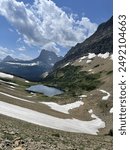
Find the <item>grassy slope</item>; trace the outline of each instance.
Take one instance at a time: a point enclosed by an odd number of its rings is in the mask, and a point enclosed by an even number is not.
[[[93,74],[89,74],[89,73],[85,71],[81,71],[81,67],[77,66],[73,66],[69,65],[68,66],[58,69],[54,72],[52,72],[48,77],[44,79],[44,83],[49,85],[52,86],[59,87],[67,92],[72,93],[70,94],[76,95],[82,91],[84,90],[86,91],[90,91],[96,89],[101,83],[100,79],[101,75],[100,73]]]

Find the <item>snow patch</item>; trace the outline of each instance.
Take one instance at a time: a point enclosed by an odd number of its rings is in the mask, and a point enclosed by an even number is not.
[[[39,65],[39,60],[38,62],[32,63],[23,63],[11,62],[5,62],[8,64],[12,65],[25,66],[35,66]]]
[[[86,56],[84,56],[80,58],[79,62],[80,62],[88,57]]]
[[[96,55],[95,53],[89,53],[88,55],[88,59],[91,59],[97,56]]]
[[[29,102],[30,103],[34,103],[34,102],[21,98],[14,96],[1,92],[0,93],[0,94],[8,97],[22,101]]]
[[[92,112],[93,114],[93,110],[91,109],[87,112],[91,114]]]
[[[3,78],[11,78],[11,79],[15,77],[12,75],[1,72],[0,73],[0,77]]]
[[[25,80],[26,83],[31,83],[29,81]]]
[[[42,74],[44,75],[43,76],[44,78],[48,76],[48,74],[50,73],[46,72]]]
[[[14,83],[1,80],[0,81],[1,82],[9,85],[16,86],[20,86],[18,84]]]
[[[112,113],[113,113],[113,108],[111,108],[109,112]]]
[[[6,82],[9,84],[15,86],[20,86],[18,84],[10,82]]]
[[[103,93],[107,94],[107,95],[102,97],[102,100],[108,100],[109,96],[110,98],[110,93],[106,92],[108,91],[102,90],[98,90],[101,91]]]
[[[78,97],[82,98],[86,98],[88,96],[86,95],[81,95]]]
[[[93,70],[91,69],[87,70],[90,72]]]
[[[86,63],[89,63],[93,60],[87,60]]]
[[[102,53],[98,54],[98,57],[105,59],[108,58],[110,53],[109,52],[105,52],[107,53],[101,54]]]
[[[84,133],[90,134],[97,135],[97,132],[98,134],[100,128],[104,128],[105,126],[105,122],[104,122],[99,118],[98,117],[90,121],[83,121],[76,119],[65,119],[54,117],[53,116],[42,113],[18,106],[10,104],[0,101],[0,114],[1,114],[18,119],[28,122],[43,126],[51,128],[65,131],[69,132]]]
[[[66,113],[64,114],[69,114],[69,110],[80,107],[80,106],[84,104],[82,101],[78,101],[76,102],[64,105],[60,105],[56,103],[52,102],[39,102],[46,105],[50,107],[52,107],[50,108],[59,112]]]
[[[91,108],[88,112],[90,113],[92,118],[97,119],[98,118],[94,113],[93,115],[93,110]]]
[[[36,93],[31,92],[30,94],[34,96],[36,96]]]
[[[91,117],[97,119],[98,117],[94,114],[92,112]]]
[[[11,86],[9,87],[15,89],[15,87],[13,86]]]
[[[69,62],[67,63],[62,67],[65,67],[69,65],[71,63]]]
[[[30,93],[31,95],[26,96],[30,98],[31,97],[35,97],[36,95],[36,93],[31,93],[33,92]]]

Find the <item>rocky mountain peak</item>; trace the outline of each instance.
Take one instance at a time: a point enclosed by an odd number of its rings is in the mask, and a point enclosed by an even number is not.
[[[38,57],[35,59],[34,60],[43,62],[48,63],[53,63],[53,64],[58,61],[62,59],[62,57],[58,57],[54,52],[45,50],[43,49]]]
[[[3,62],[15,61],[15,59],[13,58],[9,55],[7,56],[3,59]]]

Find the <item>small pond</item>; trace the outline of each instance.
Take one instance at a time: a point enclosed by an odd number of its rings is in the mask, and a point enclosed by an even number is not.
[[[64,92],[60,90],[55,88],[42,85],[33,85],[35,86],[30,86],[29,88],[25,89],[30,92],[36,92],[34,93],[38,92],[36,93],[42,93],[47,96],[51,97],[52,96],[58,95],[63,93]]]

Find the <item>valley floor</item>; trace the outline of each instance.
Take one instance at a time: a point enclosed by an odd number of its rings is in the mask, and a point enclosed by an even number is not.
[[[83,118],[80,118],[82,117],[84,112],[80,112],[79,109],[80,105],[81,102],[78,104],[79,106],[72,106],[74,107],[78,107],[79,114],[75,113],[74,115],[72,110],[72,112],[67,111],[63,113],[55,111],[56,110],[51,109],[46,105],[42,104],[37,101],[35,101],[37,98],[34,100],[28,97],[28,93],[26,93],[21,90],[19,90],[20,87],[17,88],[18,92],[14,92],[13,90],[7,90],[8,86],[6,83],[6,85],[2,83],[0,86],[0,91],[1,89],[0,96],[1,99],[0,104],[0,109],[1,113],[0,118],[0,150],[112,150],[112,136],[106,135],[100,135],[96,136],[94,135],[84,134],[85,132],[89,134],[89,129],[91,134],[93,133],[95,134],[98,132],[98,128],[96,129],[92,127],[92,129],[90,126],[90,129],[86,128],[84,122],[86,122],[84,118],[89,118],[86,120],[93,120],[90,115],[89,117],[88,115]],[[78,126],[77,122],[69,123],[68,128],[66,131],[71,131],[71,133],[48,128],[41,126],[32,124],[19,120],[8,117],[6,117],[9,116],[16,118],[20,118],[21,117],[17,116],[18,112],[16,111],[18,106],[19,107],[25,109],[30,109],[39,113],[45,113],[45,111],[47,115],[51,115],[53,117],[57,117],[62,120],[66,119],[71,120],[72,118],[73,117],[80,121],[80,123]],[[23,113],[21,111],[21,116],[25,118],[23,120],[27,121],[25,116],[24,116],[25,111],[21,110]],[[82,132],[84,133],[74,133],[72,132],[76,126],[78,132]],[[82,98],[78,98],[78,99],[83,100],[83,98],[85,102],[86,96],[82,94]],[[32,119],[37,121],[42,118],[39,117],[41,116],[36,116],[37,118]],[[58,124],[61,128],[61,124],[62,126],[67,122],[60,123],[55,123]],[[25,114],[26,116],[28,115],[28,117],[32,115],[29,111],[28,114]],[[53,124],[53,119],[51,125],[54,126],[55,122]],[[100,128],[100,123],[102,123],[103,122],[99,122],[99,130]],[[97,126],[97,123],[95,122],[95,126]],[[1,114],[3,114],[8,116],[5,116]],[[88,113],[92,113],[92,111]],[[12,114],[13,112],[13,116],[11,116]],[[73,123],[73,127],[71,126]],[[81,123],[82,126],[80,126]],[[48,103],[47,101],[46,104]],[[76,103],[71,103],[74,104]],[[59,104],[58,107],[60,106]]]
[[[44,96],[43,94],[33,93],[28,93],[25,89],[31,85],[36,84],[17,77],[9,76],[3,77],[3,72],[0,81],[0,150],[112,150],[112,134],[112,100],[113,96],[112,89],[112,72],[111,70],[112,60],[110,64],[105,62],[110,60],[109,57],[104,63],[96,58],[96,60],[100,65],[93,67],[97,64],[93,63],[94,66],[89,65],[90,69],[86,64],[86,60],[79,61],[80,63],[85,63],[83,70],[90,70],[92,67],[94,72],[102,72],[101,80],[103,84],[99,85],[101,86],[91,91],[83,91],[82,95],[78,95],[74,97],[67,95],[67,94],[51,97]],[[74,65],[80,65],[78,60]],[[108,72],[101,70],[105,68]]]
[[[71,104],[65,105],[59,105],[55,102],[56,103],[49,103],[47,97],[41,99],[45,99],[48,101],[44,102],[39,99],[39,95],[31,95],[23,90],[22,86],[14,85],[10,85],[14,82],[3,82],[3,79],[0,84],[0,126],[0,150],[112,150],[112,136],[106,135],[97,135],[99,136],[92,135],[88,135],[91,134],[97,134],[99,129],[104,127],[104,123],[92,112],[94,110],[90,110],[90,105],[89,107],[85,103],[87,95],[81,95],[81,97],[77,98],[77,102],[68,102]],[[45,118],[40,118],[44,115],[48,115],[47,118],[51,116],[51,128],[55,128],[55,124],[58,125],[59,129],[67,131],[72,131],[70,132],[66,132],[58,130],[52,129],[37,125],[29,123],[23,121],[31,121],[24,119],[27,118],[31,119],[33,115],[31,113],[36,111],[38,114],[33,120],[37,121],[41,119],[44,125]],[[83,107],[88,107],[86,112],[79,110]],[[19,108],[20,114],[18,113],[17,108]],[[71,121],[67,123],[66,119]],[[64,122],[59,123],[59,120],[62,121]],[[25,117],[22,119],[20,117],[20,116]],[[100,99],[104,96],[101,95]],[[88,98],[89,96],[92,94],[88,94]],[[31,110],[27,112],[25,110]],[[42,113],[42,116],[38,115]],[[12,118],[6,116],[8,116],[14,117]],[[78,133],[72,133],[74,132],[80,132]],[[72,101],[76,101],[74,100],[70,99]],[[13,118],[18,118],[14,120]],[[85,135],[84,133],[89,133]],[[21,119],[22,120],[17,120],[17,119]],[[82,114],[86,113],[86,115]],[[63,125],[67,125],[66,127]],[[71,110],[69,109],[74,108]],[[49,124],[50,126],[50,119]],[[89,114],[88,112],[89,109]],[[34,123],[36,122],[31,122]],[[62,106],[62,110],[61,107]]]

